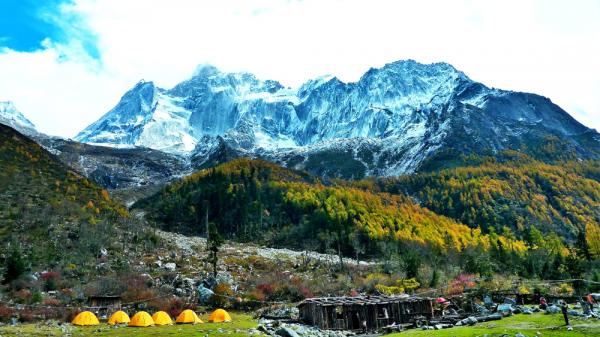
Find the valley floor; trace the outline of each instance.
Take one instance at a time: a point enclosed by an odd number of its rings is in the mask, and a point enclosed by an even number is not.
[[[252,335],[254,328],[259,324],[250,315],[232,313],[233,322],[228,323],[206,323],[194,325],[189,324],[165,326],[159,326],[143,328],[123,327],[113,327],[109,326],[103,322],[98,326],[84,327],[76,327],[69,324],[59,326],[54,322],[43,322],[35,324],[23,324],[15,326],[0,326],[0,336],[4,337],[23,336],[71,336],[75,337],[96,336],[111,336],[115,337],[142,336],[154,337],[165,336],[202,336],[215,337],[219,336],[240,337],[244,337]],[[200,318],[205,322],[207,322],[208,316],[204,315]]]
[[[146,328],[110,327],[103,323],[99,326],[80,328],[66,324],[61,327],[55,323],[47,322],[35,324],[25,324],[14,326],[0,326],[0,336],[4,337],[23,336],[107,336],[120,337],[135,336],[186,336],[195,335],[213,337],[227,336],[232,337],[253,336],[263,335],[254,329],[259,325],[249,314],[232,314],[234,322],[230,323],[207,323],[195,325],[178,325]],[[457,337],[478,336],[499,337],[497,336],[514,337],[518,332],[526,336],[561,337],[587,337],[600,336],[600,320],[594,319],[583,320],[575,317],[571,318],[573,330],[568,332],[560,314],[549,315],[538,313],[531,315],[517,315],[497,321],[482,323],[469,327],[458,327],[436,331],[410,330],[386,336],[387,337],[419,336],[426,337]],[[207,316],[202,316],[203,321],[207,320]]]
[[[600,319],[583,319],[575,317],[569,317],[573,330],[568,332],[561,314],[557,314],[549,315],[541,313],[531,315],[518,314],[498,321],[493,321],[477,324],[473,326],[463,327],[457,327],[441,330],[410,330],[386,336],[387,337],[456,337],[478,336],[497,337],[503,336],[506,337],[512,337],[519,333],[525,336],[531,337],[535,336],[546,337],[587,337],[600,336]]]

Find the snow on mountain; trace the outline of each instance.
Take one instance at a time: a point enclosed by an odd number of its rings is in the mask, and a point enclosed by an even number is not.
[[[330,75],[311,80],[296,89],[288,88],[275,81],[258,79],[250,73],[225,73],[210,65],[199,66],[191,78],[168,90],[155,87],[152,82],[141,82],[125,94],[116,107],[80,133],[75,139],[83,142],[125,146],[141,146],[168,152],[190,155],[200,163],[213,162],[218,155],[230,156],[239,155],[267,158],[300,169],[323,170],[322,166],[330,166],[323,174],[344,176],[393,175],[416,171],[425,160],[442,149],[452,148],[461,152],[494,151],[525,146],[523,139],[533,143],[549,135],[565,138],[573,149],[583,157],[600,155],[600,145],[594,143],[591,151],[576,138],[590,131],[545,97],[492,89],[471,80],[463,73],[446,63],[423,64],[410,60],[391,63],[379,69],[370,69],[357,82],[345,83]]]
[[[189,117],[192,113],[181,106],[181,99],[167,95],[163,89],[158,88],[151,82],[140,81],[135,87],[126,93],[115,107],[96,122],[77,135],[74,139],[92,144],[124,147],[129,146],[145,147],[173,153],[183,153],[192,151],[196,145],[196,140],[190,133]]]
[[[9,101],[0,102],[0,123],[7,125],[13,128],[22,133],[27,134],[33,134],[37,133],[36,129],[34,124],[27,119],[15,106],[13,102]]]

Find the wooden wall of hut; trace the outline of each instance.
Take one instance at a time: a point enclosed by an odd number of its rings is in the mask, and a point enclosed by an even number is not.
[[[369,298],[332,298],[310,299],[303,302],[299,305],[300,319],[306,324],[316,326],[322,329],[359,331],[361,330],[374,331],[394,323],[399,324],[413,322],[415,318],[422,317],[430,320],[433,316],[433,304],[431,299],[425,298],[401,298],[371,297]]]

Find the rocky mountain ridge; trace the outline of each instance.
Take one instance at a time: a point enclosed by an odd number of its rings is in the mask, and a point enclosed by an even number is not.
[[[471,80],[463,73],[446,63],[422,64],[410,60],[391,63],[379,69],[370,69],[355,83],[345,83],[334,77],[323,77],[307,82],[297,89],[287,88],[275,81],[258,79],[249,73],[224,73],[211,66],[200,66],[191,78],[168,90],[157,87],[151,82],[141,82],[125,94],[118,105],[75,137],[78,141],[113,146],[140,146],[190,157],[194,166],[198,168],[242,156],[263,158],[297,169],[302,169],[332,177],[357,178],[369,175],[391,176],[418,171],[427,160],[442,152],[450,150],[465,153],[499,152],[505,149],[527,150],[551,139],[557,140],[575,157],[587,159],[600,157],[600,137],[596,131],[585,127],[548,99],[537,95],[492,89]]]

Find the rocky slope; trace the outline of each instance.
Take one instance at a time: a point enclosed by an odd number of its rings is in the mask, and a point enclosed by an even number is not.
[[[596,131],[585,127],[548,99],[537,95],[492,89],[471,80],[463,73],[445,63],[421,64],[414,61],[399,61],[366,72],[356,83],[345,83],[334,77],[324,77],[309,81],[297,89],[287,88],[274,80],[263,81],[248,73],[224,73],[211,66],[201,66],[191,78],[168,90],[156,87],[152,82],[141,82],[125,94],[117,106],[75,138],[82,142],[124,146],[141,146],[189,156],[195,167],[200,168],[241,156],[260,157],[298,169],[305,169],[324,176],[358,178],[366,175],[389,176],[417,171],[441,154],[454,151],[460,153],[493,153],[506,149],[518,149],[535,156],[537,146],[554,140],[571,158],[598,158],[600,154],[600,137]]]
[[[12,102],[0,102],[0,124],[8,126],[29,137],[55,156],[66,165],[105,188],[119,191],[113,194],[121,195],[123,200],[128,203],[135,201],[138,195],[146,195],[154,190],[155,186],[161,186],[165,183],[191,172],[190,164],[183,157],[161,151],[144,148],[125,148],[90,145],[63,138],[51,136],[38,132],[34,125],[18,110]]]

